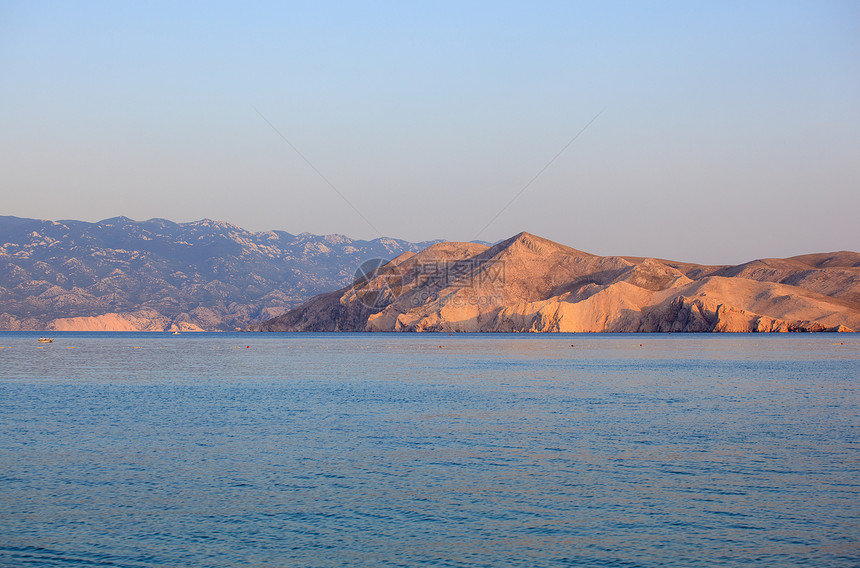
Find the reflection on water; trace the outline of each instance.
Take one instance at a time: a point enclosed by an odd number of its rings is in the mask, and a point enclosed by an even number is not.
[[[60,334],[52,345],[39,346],[31,334],[0,335],[0,565],[21,566],[692,566],[856,566],[860,561],[857,380],[860,375],[860,338],[855,334],[770,336],[651,335],[494,335]]]

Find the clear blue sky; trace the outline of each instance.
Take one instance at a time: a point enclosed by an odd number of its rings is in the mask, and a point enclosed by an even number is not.
[[[173,3],[0,1],[0,214],[42,218],[96,220],[117,215],[190,221],[210,216],[256,230],[347,234],[351,237],[470,240],[498,214],[479,238],[493,241],[526,230],[593,253],[644,255],[717,263],[860,247],[860,3],[856,2],[347,2]],[[356,213],[257,113],[258,109],[361,213]],[[501,210],[594,116],[604,111],[506,210]]]

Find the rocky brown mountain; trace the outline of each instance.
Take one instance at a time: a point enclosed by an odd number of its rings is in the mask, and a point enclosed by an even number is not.
[[[451,332],[713,332],[848,331],[860,329],[860,253],[847,251],[799,256],[786,259],[763,259],[736,266],[710,266],[648,258],[592,255],[525,232],[492,246],[470,243],[437,243],[417,253],[405,253],[347,287],[317,296],[284,314],[249,328],[256,331],[426,331]]]
[[[180,224],[159,218],[138,222],[121,216],[96,223],[77,221],[51,221],[0,216],[0,329],[73,330],[235,330],[282,313],[321,292],[346,285],[352,280],[357,266],[369,258],[390,258],[406,251],[418,251],[430,244],[384,238],[360,242],[340,235],[317,236],[306,233],[295,235],[281,231],[251,232],[225,222],[206,220]]]

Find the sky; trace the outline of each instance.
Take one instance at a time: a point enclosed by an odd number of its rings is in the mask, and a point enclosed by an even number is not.
[[[634,2],[398,2],[57,2],[0,0],[0,215],[93,221],[121,215],[141,220],[157,217],[183,222],[211,217],[257,231],[340,233],[360,240],[388,236],[412,240],[501,240],[524,230],[594,254],[647,256],[716,264],[839,250],[860,250],[860,3],[852,1]]]

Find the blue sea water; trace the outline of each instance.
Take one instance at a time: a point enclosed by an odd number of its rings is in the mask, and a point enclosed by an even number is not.
[[[39,334],[0,332],[0,566],[92,567],[375,566],[584,566],[589,567],[860,566],[860,336],[853,334],[730,335],[212,334],[61,333],[50,346],[36,343]]]

